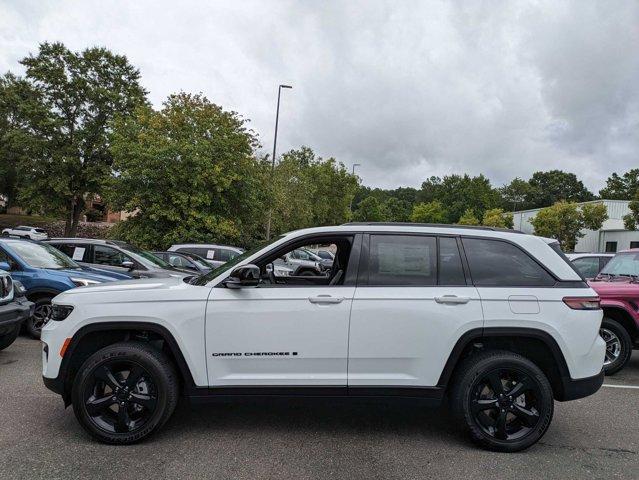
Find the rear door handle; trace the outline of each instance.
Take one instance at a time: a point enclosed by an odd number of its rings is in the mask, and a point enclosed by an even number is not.
[[[435,297],[435,302],[442,304],[464,304],[469,303],[470,297],[451,295],[445,295],[443,296],[439,296]]]
[[[319,295],[317,296],[309,297],[308,299],[311,303],[318,304],[337,304],[341,303],[344,299],[344,297],[333,297],[329,295]]]

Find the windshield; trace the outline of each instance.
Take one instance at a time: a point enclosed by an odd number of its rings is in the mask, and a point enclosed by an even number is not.
[[[601,275],[626,276],[635,276],[639,275],[639,253],[635,252],[630,252],[626,253],[619,253],[609,261],[599,274]]]
[[[208,262],[201,257],[195,254],[188,253],[184,253],[184,255],[192,261],[192,262],[205,269],[210,269],[215,268],[214,265]]]
[[[66,255],[52,246],[45,244],[34,243],[25,241],[26,242],[15,242],[10,244],[11,249],[25,262],[30,266],[34,268],[59,269],[80,269],[79,265]]]
[[[149,252],[141,249],[132,245],[126,244],[118,244],[121,250],[143,265],[147,267],[158,267],[162,268],[173,269],[173,268],[170,264]]]
[[[191,279],[190,283],[194,285],[204,285],[216,277],[235,266],[265,247],[276,242],[284,236],[279,236],[269,241],[265,241],[237,256],[222,265],[203,275]]]

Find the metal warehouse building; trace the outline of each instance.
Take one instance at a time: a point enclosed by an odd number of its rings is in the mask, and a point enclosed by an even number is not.
[[[630,212],[628,206],[630,202],[625,200],[595,200],[597,201],[580,203],[580,205],[587,203],[603,203],[607,208],[609,219],[605,222],[600,230],[583,230],[585,236],[579,239],[574,252],[614,252],[630,248],[639,248],[639,231],[629,231],[624,228],[623,217]],[[534,230],[530,220],[536,216],[540,209],[532,209],[513,212],[514,228],[532,234]]]

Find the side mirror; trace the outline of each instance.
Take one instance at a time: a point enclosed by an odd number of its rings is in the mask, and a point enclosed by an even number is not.
[[[238,267],[233,270],[228,278],[224,281],[224,285],[228,288],[238,289],[244,287],[253,287],[258,285],[260,280],[260,268],[253,264],[249,264]]]
[[[135,264],[133,262],[129,261],[124,261],[121,263],[121,267],[126,268],[130,271],[134,269],[135,268]]]
[[[8,262],[2,261],[4,262],[0,262],[0,270],[9,271],[11,271],[11,268]]]

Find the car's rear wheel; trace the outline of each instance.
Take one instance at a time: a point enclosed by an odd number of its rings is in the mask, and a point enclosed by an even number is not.
[[[40,297],[33,300],[35,304],[33,315],[25,321],[25,326],[29,335],[36,339],[40,338],[42,329],[50,320],[52,308],[51,303],[52,297]]]
[[[618,372],[627,364],[630,359],[632,351],[632,341],[626,329],[618,322],[608,317],[604,317],[602,323],[599,333],[602,338],[606,343],[606,349],[603,368],[606,375],[612,375]]]
[[[508,351],[489,351],[469,357],[459,368],[451,398],[453,410],[458,417],[464,421],[473,440],[486,449],[509,452],[519,451],[529,447],[535,443],[545,434],[553,415],[554,402],[552,389],[548,380],[544,374],[534,363],[522,356]]]
[[[20,329],[20,324],[17,324],[13,329],[6,332],[0,335],[0,351],[8,347],[17,339]]]
[[[122,342],[103,348],[88,358],[80,368],[73,384],[72,393],[73,406],[76,417],[85,430],[95,438],[103,442],[113,444],[129,444],[142,440],[156,431],[168,420],[176,406],[178,397],[178,377],[170,360],[161,352],[141,342]]]

